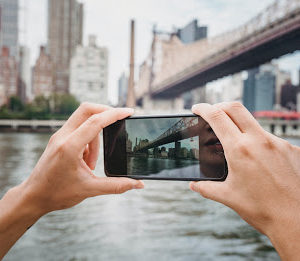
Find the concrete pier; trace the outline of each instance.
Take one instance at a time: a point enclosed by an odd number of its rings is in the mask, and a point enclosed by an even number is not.
[[[0,119],[0,132],[47,132],[51,133],[54,132],[60,128],[65,122],[66,121],[58,120],[18,120],[4,119]]]
[[[267,131],[277,136],[282,137],[291,137],[300,138],[300,120],[292,120],[272,119],[258,119],[258,121],[263,128]]]
[[[46,132],[50,133],[54,132],[63,126],[63,124],[66,122],[62,120],[20,120],[0,119],[0,132]],[[291,137],[300,138],[300,120],[292,120],[270,119],[258,119],[258,121],[263,128],[267,131],[277,136],[282,137]]]

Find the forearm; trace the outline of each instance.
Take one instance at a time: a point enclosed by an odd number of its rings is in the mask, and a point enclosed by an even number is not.
[[[0,201],[0,259],[2,259],[9,250],[21,236],[25,233],[27,229],[37,221],[43,214],[38,209],[32,202],[29,194],[24,183],[20,185],[9,190]]]

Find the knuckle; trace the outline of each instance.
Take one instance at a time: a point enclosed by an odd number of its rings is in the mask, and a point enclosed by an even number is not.
[[[126,187],[121,184],[117,184],[114,189],[114,194],[121,194],[127,191]]]
[[[243,104],[237,101],[233,101],[235,102],[231,102],[230,101],[229,106],[231,109],[236,109],[234,110],[239,109],[243,109],[244,108]]]
[[[274,140],[268,135],[263,135],[261,143],[264,148],[268,150],[272,150],[275,149],[276,145]]]
[[[55,144],[57,140],[57,133],[54,133],[50,138],[48,144],[51,145]]]
[[[93,104],[88,102],[84,102],[80,105],[79,109],[82,114],[88,116],[92,114],[92,112]]]
[[[91,103],[87,102],[84,102],[80,104],[80,109],[83,111],[89,111],[91,106]]]
[[[56,149],[59,155],[65,155],[69,154],[70,151],[72,151],[71,146],[71,142],[69,142],[69,139],[64,140],[63,142],[61,142],[58,144],[57,145]]]
[[[64,154],[68,149],[67,143],[65,142],[63,142],[57,146],[57,151]]]
[[[217,121],[223,117],[224,117],[225,112],[222,110],[218,108],[214,110],[210,112],[209,111],[208,118],[211,119],[213,121]]]
[[[247,139],[241,139],[237,141],[235,146],[235,150],[239,153],[240,153],[246,156],[249,156],[251,151],[251,142]]]
[[[99,122],[99,118],[98,115],[93,115],[87,119],[87,123],[91,125],[94,125],[98,123]]]

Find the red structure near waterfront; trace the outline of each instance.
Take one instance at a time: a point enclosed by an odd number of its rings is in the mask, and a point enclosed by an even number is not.
[[[276,119],[292,120],[296,120],[300,119],[300,114],[299,112],[291,111],[282,112],[276,111],[256,111],[258,112],[254,112],[253,114],[255,118],[259,118]]]

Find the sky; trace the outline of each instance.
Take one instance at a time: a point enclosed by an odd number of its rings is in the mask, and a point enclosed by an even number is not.
[[[155,119],[141,119],[137,120],[133,119],[129,120],[126,120],[126,130],[128,134],[128,138],[132,141],[133,146],[135,146],[136,138],[138,143],[140,139],[148,139],[150,142],[158,137],[179,121],[179,118],[165,118],[159,119]],[[194,148],[199,148],[198,141],[198,137],[193,137],[192,139],[190,138],[181,141],[181,147],[185,147],[189,149]],[[162,145],[159,147],[174,148],[175,145],[173,141],[172,143]]]
[[[273,2],[272,0],[175,0],[80,0],[84,5],[84,43],[87,44],[88,35],[93,34],[97,36],[99,45],[108,47],[109,51],[109,97],[111,102],[116,103],[117,99],[117,80],[124,71],[128,73],[129,61],[129,29],[130,19],[135,19],[136,23],[136,75],[138,75],[138,68],[148,54],[152,38],[152,29],[155,24],[157,29],[171,31],[175,28],[179,28],[184,26],[196,17],[201,25],[208,25],[208,36],[213,36],[234,28],[246,22]],[[47,0],[21,0],[21,10],[25,11],[20,22],[21,28],[21,42],[25,44],[31,48],[31,63],[34,64],[38,54],[40,44],[46,45],[47,39]],[[279,60],[279,64],[282,69],[293,70],[293,78],[294,82],[298,81],[296,72],[300,65],[300,53]]]
[[[137,120],[133,119],[129,120],[126,120],[126,129],[129,138],[133,143],[135,146],[136,138],[141,139],[147,139],[150,141],[154,140],[162,134],[177,122],[180,120],[177,118],[166,118],[164,119],[141,119]]]

